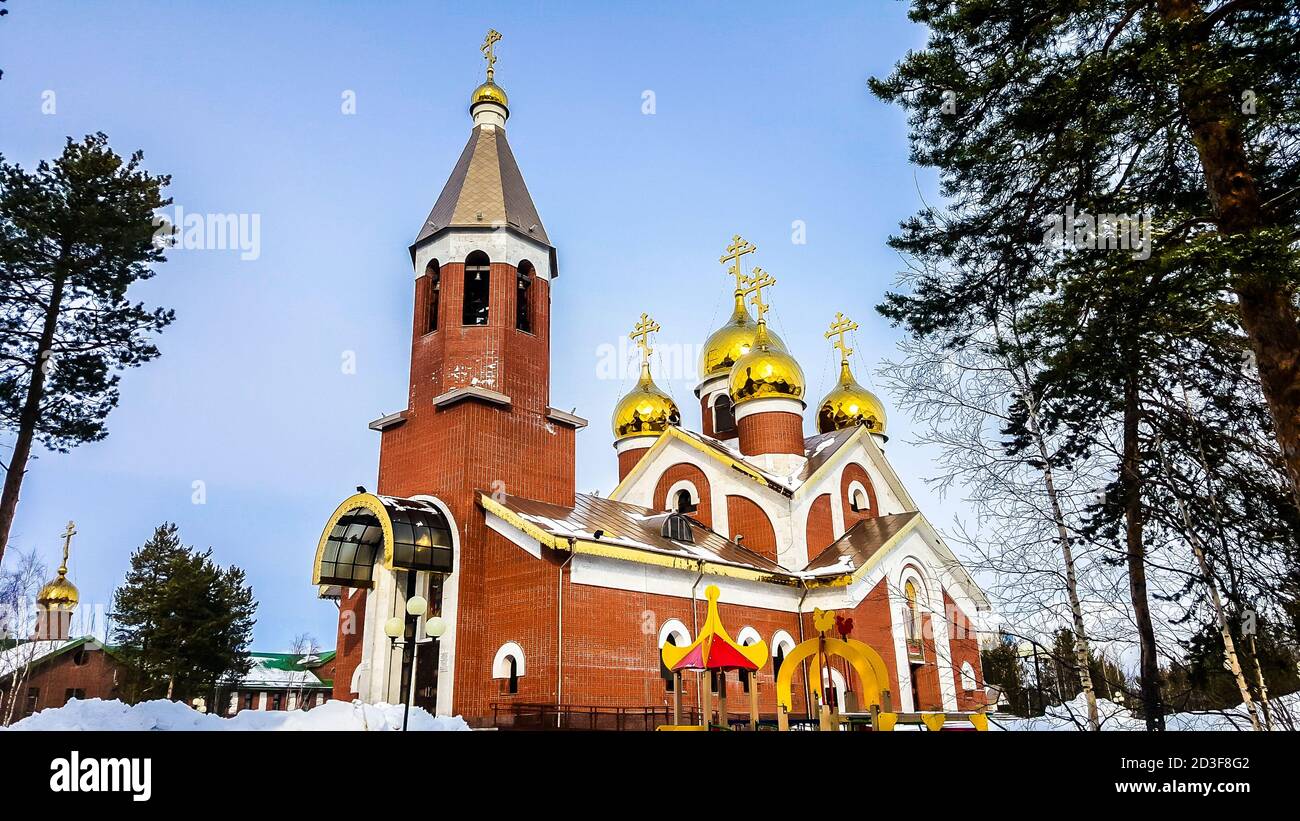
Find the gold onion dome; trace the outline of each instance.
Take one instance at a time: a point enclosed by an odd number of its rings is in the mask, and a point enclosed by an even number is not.
[[[673,399],[657,387],[653,381],[648,361],[644,361],[641,367],[641,372],[637,385],[616,404],[612,419],[613,432],[616,441],[636,435],[659,434],[671,426],[678,426],[681,420],[679,410]]]
[[[828,433],[861,424],[870,432],[884,435],[887,420],[883,404],[877,396],[854,379],[847,359],[842,359],[838,384],[822,399],[817,412],[817,426],[819,433]]]
[[[744,294],[738,290],[735,295],[735,310],[727,322],[707,338],[702,355],[700,370],[701,379],[728,372],[736,362],[753,348],[758,327],[745,305]],[[785,351],[785,344],[775,333],[768,331],[769,344],[776,350]]]
[[[79,601],[79,592],[75,585],[66,577],[67,570],[66,566],[61,566],[56,577],[41,588],[36,600],[39,605],[47,610],[69,610],[75,608]]]
[[[736,405],[746,401],[765,398],[778,398],[801,399],[805,390],[805,382],[802,370],[797,361],[775,342],[765,322],[758,322],[751,349],[734,362],[730,372],[728,385],[731,398]]]
[[[480,103],[494,103],[502,106],[508,109],[508,99],[504,90],[493,82],[488,81],[476,88],[471,97],[471,108]]]

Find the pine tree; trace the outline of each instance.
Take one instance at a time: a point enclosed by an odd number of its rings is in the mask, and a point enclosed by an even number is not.
[[[181,544],[176,524],[163,523],[140,549],[132,554],[130,572],[114,596],[115,637],[135,677],[135,698],[160,698],[187,700],[193,696],[209,694],[216,683],[247,673],[251,665],[248,654],[257,603],[240,567],[222,568],[211,560],[211,550],[201,552]]]
[[[42,161],[32,173],[0,159],[0,425],[16,433],[0,499],[0,559],[6,546],[34,441],[58,452],[106,437],[105,418],[118,401],[118,370],[142,364],[160,355],[151,338],[172,322],[173,312],[128,301],[129,286],[153,276],[151,265],[164,259],[155,237],[155,211],[171,202],[160,194],[171,179],[142,170],[140,152],[125,160],[109,147],[106,135],[94,134],[77,143],[69,138],[61,156],[52,162]]]
[[[1083,535],[1115,553],[1125,566],[1141,658],[1142,713],[1152,729],[1162,727],[1159,654],[1151,608],[1151,554],[1180,526],[1158,518],[1153,502],[1159,467],[1152,457],[1171,409],[1168,387],[1181,372],[1191,384],[1212,383],[1195,372],[1208,362],[1242,363],[1224,328],[1225,319],[1241,334],[1253,357],[1244,366],[1261,385],[1278,447],[1262,467],[1283,466],[1294,505],[1300,497],[1300,339],[1294,295],[1300,269],[1293,246],[1300,205],[1300,146],[1289,136],[1300,122],[1294,100],[1300,74],[1296,0],[1222,3],[1210,12],[1201,0],[1097,0],[1085,4],[1051,0],[982,0],[966,3],[915,0],[911,18],[932,28],[927,48],[906,58],[888,79],[871,81],[874,92],[909,109],[914,161],[939,168],[950,219],[927,210],[907,221],[891,245],[944,276],[918,276],[909,294],[890,294],[880,311],[919,337],[963,335],[1009,305],[1034,304],[1021,329],[1046,351],[1034,393],[1045,398],[1036,420],[1049,435],[1073,435],[1075,455],[1110,454],[1116,470]],[[1118,248],[1097,221],[1076,231],[1074,214],[1145,216],[1151,231],[1141,248]],[[1013,450],[1030,447],[1029,413],[1022,407],[1008,429]],[[1192,457],[1191,441],[1163,442],[1181,464]],[[1066,248],[1050,242],[1052,224],[1062,225]],[[1249,475],[1242,487],[1267,486],[1268,479]],[[1072,459],[1068,446],[1059,458],[1063,469]]]

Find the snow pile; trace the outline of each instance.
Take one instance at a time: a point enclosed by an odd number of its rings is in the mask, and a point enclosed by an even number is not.
[[[201,713],[180,702],[157,700],[128,705],[116,700],[74,700],[62,707],[45,709],[12,725],[9,730],[56,731],[104,730],[116,731],[392,731],[401,729],[403,712],[402,705],[352,703],[341,701],[330,701],[311,710],[277,711],[245,710],[230,718]],[[461,717],[435,717],[423,709],[412,707],[407,728],[413,731],[456,731],[470,729]]]
[[[1025,731],[1067,731],[1088,729],[1088,715],[1085,697],[1081,693],[1073,700],[1061,705],[1048,707],[1044,716],[1029,718],[995,716],[990,719],[990,730]],[[1232,709],[1215,712],[1192,712],[1168,714],[1165,718],[1167,729],[1171,731],[1223,731],[1252,729],[1249,715],[1243,704]],[[1102,731],[1145,731],[1146,722],[1122,706],[1106,699],[1098,699],[1098,710]],[[1274,712],[1284,711],[1291,715],[1297,715],[1300,710],[1300,692],[1272,700]]]

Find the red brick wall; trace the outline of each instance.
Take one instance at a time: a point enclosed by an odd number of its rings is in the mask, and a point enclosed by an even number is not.
[[[846,531],[860,521],[876,517],[879,513],[873,485],[865,469],[859,463],[850,463],[842,470],[840,493],[845,520],[844,525]],[[868,511],[856,512],[852,510],[849,494],[849,486],[855,480],[861,482],[865,488],[869,499],[870,507]]]
[[[345,590],[339,603],[340,613],[336,643],[336,656],[334,664],[333,689],[333,698],[350,701],[358,696],[351,688],[352,677],[362,660],[363,644],[363,628],[368,590],[360,589],[351,598]]]
[[[945,591],[944,596],[945,607],[951,631],[949,641],[951,650],[954,681],[959,710],[973,710],[984,706],[983,679],[980,657],[978,637],[973,623]],[[977,687],[974,691],[965,691],[960,673],[963,662],[969,662],[974,669]]]
[[[690,516],[708,527],[712,527],[711,510],[711,491],[707,477],[697,466],[687,463],[677,463],[666,469],[658,481],[653,498],[655,508],[659,510],[668,510],[673,502],[667,498],[668,489],[679,481],[686,480],[692,483],[699,495],[697,510]]]
[[[739,534],[744,536],[743,544],[746,548],[775,560],[777,556],[777,543],[772,525],[768,517],[756,503],[745,497],[734,495],[727,495],[728,522],[730,531],[729,537],[733,539]]]
[[[20,683],[16,695],[18,699],[14,714],[22,716],[29,687],[39,688],[36,710],[63,706],[66,702],[66,690],[71,689],[83,689],[85,698],[125,699],[130,696],[125,691],[125,670],[122,664],[102,650],[88,649],[81,657],[84,663],[77,665],[77,650],[71,650],[45,663],[32,668],[25,681]],[[0,681],[0,688],[7,693],[15,687],[12,681]]]
[[[816,498],[809,509],[806,526],[806,536],[807,554],[810,561],[814,559],[827,547],[835,541],[832,513],[832,497],[828,492]]]
[[[649,448],[645,447],[622,451],[617,454],[619,482],[623,480],[645,454]]]
[[[397,496],[434,495],[447,504],[456,521],[460,543],[456,662],[453,709],[470,716],[485,716],[498,684],[490,680],[491,661],[498,647],[507,640],[535,646],[543,633],[553,632],[558,577],[553,561],[539,561],[487,528],[474,491],[499,491],[568,506],[574,501],[574,430],[545,418],[549,401],[549,283],[537,277],[531,286],[532,333],[515,330],[516,272],[514,266],[493,262],[491,268],[489,325],[472,327],[461,326],[464,279],[463,260],[443,263],[439,331],[423,334],[427,278],[418,278],[414,311],[410,397],[405,423],[382,432],[378,492]],[[449,390],[475,383],[511,397],[510,407],[470,400],[436,409],[431,399]],[[545,659],[527,659],[528,681],[545,679]],[[338,680],[345,689],[351,678],[344,678],[345,661],[341,660]]]
[[[768,411],[752,414],[738,420],[739,441],[741,452],[746,455],[753,455],[782,453],[804,455],[804,442],[802,428],[803,419],[799,414],[776,411]]]

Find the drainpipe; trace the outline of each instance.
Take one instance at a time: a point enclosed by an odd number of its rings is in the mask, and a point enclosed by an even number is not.
[[[692,641],[697,640],[699,636],[697,605],[697,591],[698,585],[702,580],[704,575],[703,566],[703,560],[699,560],[697,564],[699,572],[697,578],[692,587],[691,593],[692,607]],[[697,710],[702,713],[702,697],[701,688],[703,679],[702,675],[697,677]]]
[[[805,580],[800,578],[799,583],[804,591],[798,603],[796,612],[798,624],[798,631],[800,644],[804,643],[804,630],[802,616],[802,608],[809,591]],[[807,659],[800,662],[803,674],[805,689],[805,709],[811,719],[811,703]]]
[[[556,663],[557,667],[556,714],[557,729],[560,728],[562,718],[560,708],[562,703],[563,669],[563,577],[564,571],[574,557],[576,541],[575,537],[569,537],[569,557],[558,567],[557,590],[557,654]]]

